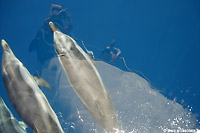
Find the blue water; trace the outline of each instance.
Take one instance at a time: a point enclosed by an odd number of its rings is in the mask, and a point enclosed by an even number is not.
[[[98,57],[102,50],[109,45],[111,40],[115,39],[116,43],[115,47],[121,49],[122,55],[125,59],[128,67],[141,72],[147,77],[152,86],[160,91],[165,96],[169,99],[174,100],[181,104],[185,108],[191,109],[192,113],[195,114],[200,115],[200,82],[199,78],[200,72],[200,8],[200,1],[194,0],[179,0],[175,1],[171,0],[164,0],[160,1],[152,0],[153,1],[145,0],[115,0],[111,1],[105,0],[97,1],[87,0],[81,1],[83,0],[71,1],[73,0],[58,1],[54,0],[47,2],[37,0],[31,2],[23,0],[21,1],[0,1],[0,39],[5,39],[8,43],[16,55],[28,69],[31,73],[36,74],[38,66],[36,53],[28,51],[30,44],[43,24],[44,20],[48,17],[51,3],[61,4],[65,8],[69,9],[73,27],[71,34],[75,39],[83,40],[87,48],[94,51],[95,56]],[[9,108],[13,111],[15,116],[17,116],[9,102],[2,80],[0,80],[0,92],[1,96],[5,101]],[[119,61],[113,64],[125,70],[126,70],[121,62]],[[2,51],[1,49],[0,54],[2,56]],[[197,117],[200,121],[200,116]]]

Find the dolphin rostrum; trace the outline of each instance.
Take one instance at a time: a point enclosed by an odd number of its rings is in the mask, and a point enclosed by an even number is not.
[[[63,130],[60,124],[56,115],[51,107],[48,102],[45,96],[38,86],[38,84],[42,82],[42,85],[45,86],[49,87],[48,83],[43,80],[40,80],[40,78],[34,78],[24,66],[15,56],[7,43],[3,40],[2,41],[3,54],[2,61],[2,74],[3,80],[9,99],[15,110],[22,120],[34,131],[40,133],[63,133]]]
[[[86,108],[91,115],[97,122],[104,129],[109,132],[115,132],[119,130],[119,127],[115,110],[110,98],[105,88],[99,73],[98,72],[95,66],[92,61],[89,57],[81,48],[76,42],[76,41],[67,35],[62,33],[51,21],[49,24],[54,37],[54,46],[60,62],[70,82],[70,83],[78,96]]]
[[[1,97],[0,98],[0,133],[26,133],[26,129],[27,127],[25,123],[21,121],[18,121],[13,115],[9,109],[6,105]]]

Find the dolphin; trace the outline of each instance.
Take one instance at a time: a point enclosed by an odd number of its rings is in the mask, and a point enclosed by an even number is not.
[[[119,130],[119,126],[116,113],[113,105],[105,87],[99,74],[94,64],[91,59],[81,48],[76,42],[74,39],[67,35],[62,33],[53,23],[54,22],[50,22],[49,25],[54,37],[54,44],[55,50],[58,56],[59,61],[65,72],[71,85],[85,107],[91,115],[103,129],[109,132],[115,132]]]
[[[43,80],[39,78],[34,78],[24,66],[15,56],[7,43],[3,40],[2,41],[3,54],[2,61],[2,76],[3,80],[9,99],[15,110],[19,116],[34,132],[43,133],[62,133],[64,132],[61,126],[55,113],[48,102],[47,99],[43,93],[38,86],[39,83],[42,83],[42,86],[46,86],[49,87],[48,83]]]
[[[14,117],[12,113],[6,105],[1,97],[0,98],[0,132],[3,133],[27,133],[26,130],[27,126],[24,122],[20,121],[19,121]]]

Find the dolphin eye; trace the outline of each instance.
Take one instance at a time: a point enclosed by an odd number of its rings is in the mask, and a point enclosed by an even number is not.
[[[74,48],[75,47],[70,47],[70,51],[71,49],[73,52]]]

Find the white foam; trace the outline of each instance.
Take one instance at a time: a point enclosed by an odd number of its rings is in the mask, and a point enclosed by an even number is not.
[[[128,72],[123,71],[104,62],[97,62],[97,68],[110,95],[113,103],[118,114],[119,121],[121,126],[121,132],[162,132],[167,129],[196,129],[197,120],[195,116],[189,111],[185,109],[179,104],[174,101],[169,100],[156,90],[152,88],[150,84],[146,80],[134,73]],[[49,66],[60,68],[53,72],[51,68],[44,69],[42,75],[54,86],[53,91],[49,92],[47,89],[45,93],[49,99],[54,110],[62,115],[61,117],[57,114],[60,121],[65,132],[74,132],[72,131],[81,132],[105,132],[97,126],[95,122],[84,107],[79,99],[69,84],[65,75],[60,67],[56,58],[54,58],[54,61],[52,60]],[[59,79],[55,80],[54,77],[50,77],[47,75],[60,75]]]

